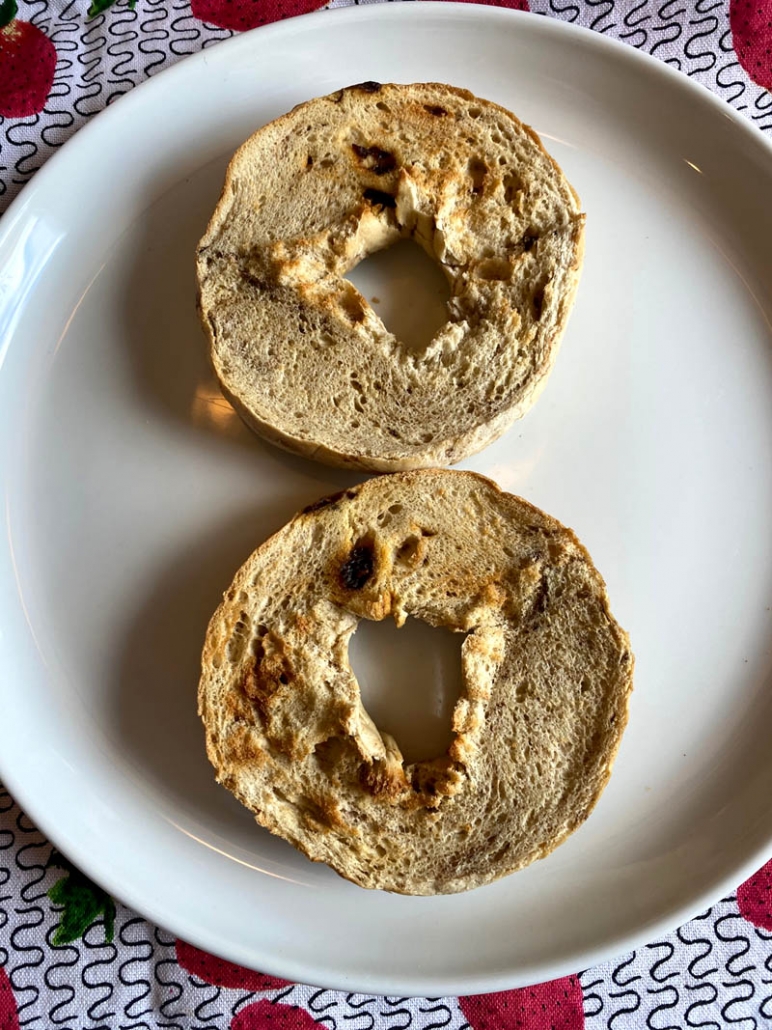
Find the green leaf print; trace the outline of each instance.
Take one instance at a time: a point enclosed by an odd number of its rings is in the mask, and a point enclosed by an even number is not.
[[[112,898],[77,869],[57,851],[53,851],[46,867],[63,869],[67,872],[47,893],[54,905],[63,907],[61,921],[53,936],[53,944],[59,946],[82,938],[87,929],[103,916],[104,922],[106,943],[111,943],[114,936],[115,905]]]

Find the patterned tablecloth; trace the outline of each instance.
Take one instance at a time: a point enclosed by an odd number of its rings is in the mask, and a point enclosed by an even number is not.
[[[671,934],[613,962],[531,988],[475,998],[414,999],[373,997],[292,984],[218,960],[184,943],[116,903],[60,857],[0,787],[0,1030],[30,1026],[48,1030],[162,1030],[312,1030],[316,1022],[338,1030],[425,1030],[471,1026],[475,1030],[554,1030],[704,1027],[749,1030],[772,1025],[772,863],[707,912]],[[4,209],[45,160],[90,117],[138,83],[185,56],[249,28],[321,6],[316,0],[116,0],[79,0],[0,0],[0,209]],[[770,134],[772,127],[772,0],[506,0],[505,5],[580,24],[646,51],[696,78]],[[344,6],[349,0],[332,0],[331,7]]]

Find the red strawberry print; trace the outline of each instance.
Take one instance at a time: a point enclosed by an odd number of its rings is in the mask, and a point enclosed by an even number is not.
[[[31,23],[17,20],[16,15],[18,9],[16,0],[0,0],[0,115],[12,118],[18,118],[38,113],[43,109],[52,85],[57,59],[56,49],[50,39]]]
[[[322,8],[329,0],[191,0],[192,15],[204,22],[223,28],[238,31],[244,31],[266,24]]]
[[[0,966],[0,1030],[19,1030],[19,1025],[17,1009],[10,983],[3,967]]]
[[[755,925],[768,931],[772,931],[772,861],[770,861],[748,880],[740,886],[737,892],[737,900],[740,913],[744,918]]]
[[[270,1002],[265,999],[244,1008],[235,1016],[230,1025],[230,1030],[319,1030],[319,1026],[305,1009]]]
[[[730,0],[730,24],[734,46],[738,60],[751,79],[768,90],[772,89],[772,0]]]
[[[572,975],[564,978],[526,988],[492,994],[459,998],[460,1009],[473,1030],[583,1030],[585,1025],[584,1018],[582,990],[577,977]]]
[[[529,12],[530,10],[528,0],[471,0],[471,2],[493,6],[497,6]]]
[[[213,985],[254,992],[272,990],[287,986],[289,982],[280,978],[249,970],[244,967],[216,957],[178,939],[176,945],[177,960],[184,969],[204,981]]]

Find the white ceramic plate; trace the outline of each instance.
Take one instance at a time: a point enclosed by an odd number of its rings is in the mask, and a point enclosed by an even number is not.
[[[573,972],[673,927],[749,874],[772,852],[771,652],[772,631],[772,298],[772,152],[763,139],[720,102],[666,67],[601,37],[545,19],[477,6],[418,4],[374,6],[309,16],[248,34],[179,64],[99,116],[39,173],[3,221],[0,245],[0,452],[4,529],[0,551],[0,772],[23,808],[66,853],[122,900],[186,939],[235,961],[301,981],[385,993],[478,993]],[[194,308],[192,251],[218,196],[227,156],[251,130],[302,100],[361,79],[451,81],[510,107],[540,131],[581,195],[588,215],[586,264],[577,305],[551,382],[534,410],[499,442],[468,463],[575,527],[607,579],[615,613],[631,634],[638,666],[631,720],[610,786],[587,824],[550,858],[493,886],[462,896],[417,900],[361,891],[266,833],[212,780],[195,711],[199,651],[207,619],[241,560],[299,507],[352,480],[344,474],[286,456],[252,436],[236,419],[209,374]],[[403,639],[371,627],[356,651],[365,676],[394,675],[420,649],[441,664],[448,656],[425,630]],[[427,658],[425,677],[436,696],[443,689]],[[383,268],[371,275],[366,289],[382,289]]]

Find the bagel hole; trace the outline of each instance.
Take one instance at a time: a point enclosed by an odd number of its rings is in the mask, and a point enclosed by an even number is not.
[[[446,278],[439,265],[413,240],[405,239],[364,259],[347,273],[346,277],[364,297],[378,297],[378,314],[385,326],[410,353],[422,353],[448,319],[447,303],[450,298],[450,289]]]
[[[349,645],[349,660],[358,682],[363,705],[380,731],[390,734],[397,741],[406,765],[438,757],[445,754],[453,741],[452,713],[462,692],[461,648],[465,635],[430,626],[421,620],[409,618],[400,630],[390,619],[377,622],[361,619]]]

